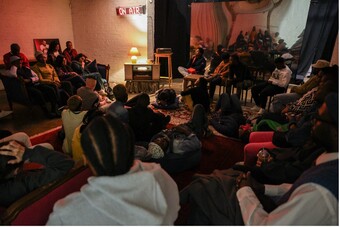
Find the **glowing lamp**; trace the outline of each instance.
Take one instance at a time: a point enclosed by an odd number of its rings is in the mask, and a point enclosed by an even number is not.
[[[137,47],[132,47],[129,52],[128,56],[131,56],[131,63],[135,63],[133,64],[137,63],[137,56],[141,56],[140,52],[138,51]]]

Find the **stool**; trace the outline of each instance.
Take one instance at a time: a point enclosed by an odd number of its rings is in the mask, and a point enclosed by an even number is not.
[[[163,57],[168,59],[168,74],[167,76],[169,80],[169,87],[171,87],[172,83],[172,53],[155,53],[155,63],[159,64],[159,58]]]

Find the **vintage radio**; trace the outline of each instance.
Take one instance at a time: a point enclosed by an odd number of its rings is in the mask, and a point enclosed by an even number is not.
[[[156,53],[172,53],[172,49],[170,48],[157,48],[156,51]]]

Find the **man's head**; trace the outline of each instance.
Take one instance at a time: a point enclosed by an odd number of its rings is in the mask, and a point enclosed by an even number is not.
[[[217,47],[217,53],[220,54],[221,54],[223,48],[224,48],[222,44],[219,44]]]
[[[134,156],[134,138],[133,133],[129,127],[116,118],[110,115],[96,117],[85,129],[82,133],[81,140],[81,144],[86,158],[95,176],[115,176],[124,174],[128,172],[133,164]]]
[[[66,44],[67,49],[71,50],[73,47],[73,45],[71,41],[67,41]]]
[[[339,119],[338,112],[338,93],[329,93],[326,98],[324,102],[318,110],[317,114],[315,117],[314,124],[312,130],[312,137],[317,143],[325,148],[327,152],[338,152],[338,117]]]
[[[319,60],[314,64],[312,64],[312,74],[315,75],[319,75],[317,76],[322,77],[323,73],[322,74],[322,69],[323,69],[330,66],[330,63],[328,61],[320,59],[321,60]]]
[[[195,52],[195,54],[198,58],[198,56],[202,56],[204,53],[204,49],[200,47],[201,48],[197,48]]]
[[[225,63],[229,61],[230,56],[229,53],[224,52],[221,54],[221,58]]]
[[[275,59],[274,62],[277,69],[284,69],[286,67],[285,64],[285,59],[281,57],[279,57]]]
[[[36,60],[40,63],[46,64],[47,57],[43,52],[39,51],[38,50],[35,54],[35,56]]]
[[[95,76],[89,75],[86,77],[85,83],[86,81],[86,87],[92,89],[90,90],[94,90],[96,86],[97,81]]]
[[[67,101],[67,105],[70,111],[74,112],[79,111],[81,110],[82,106],[82,99],[81,97],[77,95],[74,95],[70,97]]]
[[[20,47],[17,43],[13,43],[12,45],[11,43],[10,50],[11,48],[11,53],[14,55],[19,55],[20,51]]]
[[[81,63],[85,61],[86,57],[84,54],[80,53],[77,55],[76,56],[74,59],[77,61],[81,62]]]
[[[124,103],[128,100],[128,96],[126,88],[123,84],[118,84],[114,87],[113,88],[113,93],[116,100],[121,102]]]
[[[136,106],[145,107],[145,108],[149,106],[148,105],[150,104],[150,99],[149,95],[145,93],[141,93],[138,97],[136,104]]]

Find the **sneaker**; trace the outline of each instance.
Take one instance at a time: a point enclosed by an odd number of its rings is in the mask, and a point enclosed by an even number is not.
[[[259,111],[261,108],[256,105],[250,109],[253,111]]]
[[[261,108],[258,112],[258,115],[263,115],[265,113],[265,109]]]
[[[13,111],[10,111],[0,110],[0,118],[6,117],[7,116],[13,113]]]

